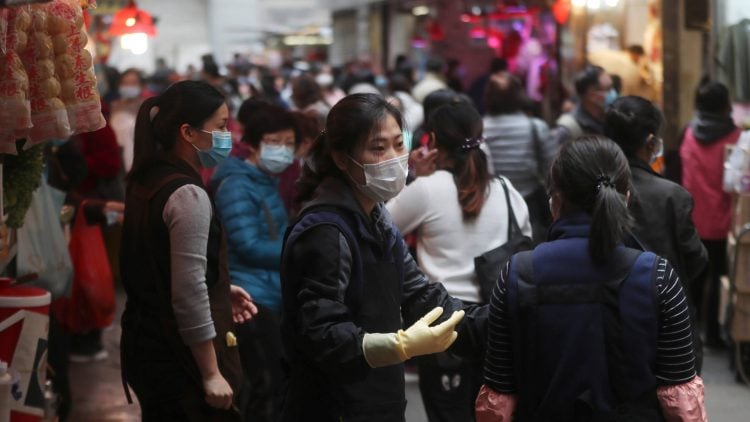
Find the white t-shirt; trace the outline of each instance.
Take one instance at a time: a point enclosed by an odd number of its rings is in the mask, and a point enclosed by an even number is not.
[[[479,215],[471,221],[464,221],[456,187],[452,174],[447,171],[439,170],[430,176],[418,178],[386,205],[396,225],[404,235],[418,229],[417,253],[419,266],[432,282],[441,282],[450,294],[459,299],[472,302],[480,302],[479,288],[475,272],[474,258],[507,242],[508,220],[506,201],[502,186],[497,177],[492,181],[489,194]],[[527,206],[523,198],[513,187],[508,179],[504,178],[508,187],[512,206],[520,228],[525,235],[531,236],[531,227]]]

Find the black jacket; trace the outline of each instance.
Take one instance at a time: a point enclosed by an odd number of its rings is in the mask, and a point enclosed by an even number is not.
[[[362,343],[366,328],[357,323],[361,316],[361,307],[348,306],[347,292],[353,276],[353,256],[345,236],[334,226],[325,225],[311,228],[291,244],[286,244],[282,260],[283,334],[291,369],[290,387],[285,408],[285,421],[310,420],[333,421],[345,416],[359,421],[382,420],[384,411],[395,420],[403,420],[403,366],[371,369],[364,358]],[[387,253],[388,245],[403,241],[382,204],[378,204],[370,216],[364,213],[347,184],[335,178],[328,178],[318,188],[316,198],[305,206],[303,210],[322,205],[342,210],[353,223],[352,231],[357,237],[363,268],[369,268],[364,248],[375,250],[380,248]],[[440,322],[465,306],[462,302],[449,296],[441,284],[429,282],[408,252],[407,247],[397,248],[403,259],[403,278],[400,282],[400,303],[394,307],[383,302],[383,312],[394,308],[397,315],[383,315],[383,320],[396,318],[395,329],[409,326],[437,305],[445,308]],[[485,338],[487,308],[474,305],[466,309],[467,315],[457,329],[459,336],[451,351],[464,355],[481,356]],[[380,407],[381,417],[355,410]],[[373,396],[359,396],[351,391],[371,391]],[[365,283],[373,282],[372,274],[364,274]],[[389,375],[382,378],[373,372],[388,371]],[[376,386],[363,385],[373,379],[379,380]],[[359,302],[367,302],[371,297],[360,297]],[[393,394],[378,394],[385,390],[393,390]],[[382,401],[389,397],[391,405]]]
[[[688,292],[692,282],[700,276],[708,261],[707,251],[699,237],[692,220],[693,198],[685,189],[654,172],[646,163],[636,159],[630,159],[630,166],[632,174],[633,189],[631,193],[630,208],[636,222],[634,234],[646,249],[666,258],[676,269]]]

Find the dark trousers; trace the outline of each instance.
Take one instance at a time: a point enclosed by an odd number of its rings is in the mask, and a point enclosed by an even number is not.
[[[48,353],[47,358],[48,364],[51,369],[48,373],[48,377],[52,382],[53,387],[59,398],[57,414],[61,422],[66,421],[71,410],[72,404],[69,374],[69,358],[70,336],[60,325],[54,316],[50,315],[50,320],[48,340]]]
[[[475,401],[483,381],[482,372],[482,362],[457,358],[445,352],[431,355],[422,356],[417,359],[417,364],[419,372],[419,386],[424,405],[429,422],[470,422],[474,420]]]
[[[237,326],[239,349],[245,380],[243,387],[240,393],[240,410],[244,421],[274,422],[280,420],[285,381],[285,377],[282,365],[283,358],[279,318],[276,312],[257,304],[259,312],[251,321]]]
[[[692,288],[698,321],[703,321],[705,325],[705,335],[707,345],[719,346],[723,344],[721,336],[721,331],[718,320],[719,304],[720,276],[727,274],[727,258],[726,253],[727,243],[726,239],[718,240],[704,240],[702,241],[707,250],[709,261],[703,277],[696,280],[697,285]]]
[[[158,403],[141,403],[142,422],[163,422],[167,421],[194,422],[240,422],[240,417],[235,407],[228,410],[212,408],[205,402],[204,393],[195,391],[187,394],[182,398],[169,401],[162,401]]]
[[[161,403],[157,405],[149,405],[141,404],[142,422],[178,421],[185,421],[189,420],[182,405],[177,401],[171,402]]]

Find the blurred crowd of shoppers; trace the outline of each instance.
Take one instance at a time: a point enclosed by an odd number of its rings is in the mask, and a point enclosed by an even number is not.
[[[461,62],[431,57],[417,70],[404,55],[385,73],[365,61],[353,61],[336,70],[325,64],[286,63],[277,70],[254,64],[237,54],[224,72],[211,55],[181,76],[161,60],[154,75],[102,68],[102,95],[108,126],[50,149],[49,168],[88,169],[84,175],[54,176],[74,205],[83,197],[98,200],[83,208],[91,224],[116,225],[124,219],[125,235],[110,250],[129,298],[123,321],[123,375],[141,402],[144,420],[188,419],[191,414],[235,420],[297,421],[313,413],[328,421],[357,416],[362,420],[404,419],[403,363],[415,364],[429,421],[469,421],[503,415],[566,415],[560,420],[575,420],[625,405],[647,418],[682,414],[689,405],[696,412],[684,420],[702,420],[701,344],[722,347],[726,341],[718,324],[718,282],[726,271],[724,254],[729,221],[729,197],[720,190],[724,146],[736,143],[740,131],[732,124],[729,92],[720,84],[705,80],[696,91],[696,116],[684,133],[680,149],[683,188],[653,169],[663,152],[661,113],[654,104],[640,97],[617,98],[612,76],[597,66],[588,66],[575,77],[577,104],[551,127],[536,114],[522,81],[497,58],[475,82],[461,79]],[[575,283],[614,282],[626,297],[619,304],[622,337],[596,336],[575,328],[584,322],[608,328],[613,316],[590,309],[585,300],[607,300],[606,293],[567,294],[570,310],[556,315],[555,301],[538,296],[537,324],[530,322],[522,286],[532,280],[543,290],[577,292]],[[531,255],[516,255],[503,271],[489,302],[480,293],[474,258],[509,242],[508,212],[512,211],[522,233],[539,245]],[[73,336],[83,360],[103,358],[99,331]],[[639,319],[633,309],[645,304],[645,292],[655,292],[647,317]],[[554,336],[538,343],[518,331]],[[540,350],[561,350],[561,359],[542,356]],[[65,389],[65,371],[60,371],[59,389]],[[674,327],[668,336],[655,327]],[[616,378],[604,376],[616,364]],[[639,276],[620,276],[632,268]]]

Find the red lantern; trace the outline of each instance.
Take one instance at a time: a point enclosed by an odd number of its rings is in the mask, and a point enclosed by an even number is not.
[[[131,1],[128,6],[116,13],[113,17],[112,23],[109,31],[111,35],[116,36],[138,33],[144,33],[150,36],[156,36],[156,31],[152,16],[144,10],[137,8],[135,1]]]
[[[429,35],[431,41],[436,42],[443,41],[445,38],[445,33],[443,29],[441,24],[437,21],[430,21],[427,25],[427,32]]]
[[[473,39],[482,39],[486,38],[487,34],[487,31],[481,26],[474,26],[469,32],[470,37]]]
[[[570,17],[571,11],[571,4],[570,0],[557,0],[552,8],[555,19],[560,25],[565,25]]]

